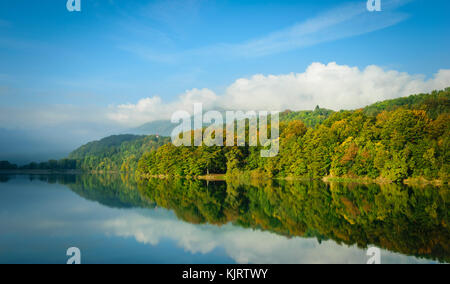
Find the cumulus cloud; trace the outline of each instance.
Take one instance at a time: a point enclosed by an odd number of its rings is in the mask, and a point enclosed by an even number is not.
[[[354,67],[332,63],[326,65],[319,63],[312,63],[304,73],[273,76],[256,75],[248,79],[239,79],[227,89],[224,99],[225,105],[230,108],[247,109],[266,109],[271,107],[277,110],[291,109],[296,110],[311,109],[318,105],[336,110],[359,108],[375,102],[443,88],[450,86],[450,70],[441,70],[431,79],[427,80],[421,75],[415,76],[395,71],[386,71],[377,66],[368,66],[364,70]]]
[[[166,104],[159,96],[145,98],[134,104],[129,104],[112,107],[108,116],[112,120],[125,125],[135,126],[147,122],[163,119],[169,119],[176,110],[186,110],[192,113],[194,102],[200,102],[204,104],[204,109],[257,110],[283,111],[287,109],[296,110],[310,110],[319,105],[323,107],[336,110],[360,108],[379,101],[407,96],[412,94],[423,93],[445,88],[450,86],[450,70],[440,70],[431,78],[427,78],[423,75],[414,75],[393,70],[386,70],[378,66],[372,65],[362,69],[332,62],[328,64],[313,63],[302,73],[294,73],[278,75],[255,75],[249,78],[240,78],[226,88],[225,92],[220,95],[209,89],[195,89],[186,91],[175,101]]]
[[[187,91],[178,97],[178,100],[165,104],[159,96],[150,97],[141,99],[135,104],[125,104],[114,107],[108,115],[110,119],[119,123],[132,126],[136,126],[151,121],[165,119],[170,119],[173,113],[178,110],[192,111],[193,104],[197,102],[202,102],[205,108],[213,108],[216,104],[218,100],[218,96],[212,91],[208,89],[193,89]]]
[[[335,110],[360,108],[379,101],[443,89],[450,86],[450,69],[441,69],[429,79],[423,75],[414,75],[393,70],[387,70],[375,65],[368,66],[363,69],[331,62],[327,64],[313,63],[302,73],[271,75],[257,74],[247,78],[239,78],[219,93],[207,88],[197,88],[185,91],[172,101],[166,102],[161,95],[143,98],[136,102],[102,107],[86,106],[56,105],[37,107],[0,107],[0,123],[4,128],[21,129],[55,129],[59,127],[70,129],[72,134],[94,136],[105,135],[114,131],[140,126],[145,123],[160,120],[169,120],[175,111],[184,110],[193,114],[193,103],[203,103],[203,110],[253,110],[258,111],[311,110],[318,106]],[[2,91],[0,86],[0,96]]]

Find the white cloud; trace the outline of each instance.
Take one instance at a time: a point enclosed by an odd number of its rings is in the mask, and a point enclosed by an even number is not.
[[[176,111],[181,110],[185,110],[191,113],[193,106],[193,104],[197,102],[202,102],[205,108],[211,109],[216,104],[218,97],[214,92],[208,89],[193,89],[187,91],[178,97],[179,100],[165,104],[159,96],[144,98],[139,101],[135,104],[126,104],[113,107],[111,112],[109,113],[108,117],[112,120],[125,125],[137,126],[150,121],[165,119],[170,119],[172,114]]]
[[[344,5],[325,12],[315,17],[302,22],[280,31],[274,32],[264,37],[250,40],[244,43],[235,45],[225,45],[224,52],[232,51],[235,56],[253,57],[264,56],[296,49],[321,43],[364,34],[386,28],[405,20],[408,16],[405,14],[394,12],[394,9],[408,2],[403,0],[397,1],[385,1],[384,9],[383,13],[368,13],[365,2],[364,1]]]
[[[360,108],[381,100],[391,99],[418,93],[441,89],[450,86],[450,70],[441,70],[431,79],[427,80],[421,75],[416,76],[396,71],[386,71],[376,65],[369,66],[362,70],[358,68],[344,65],[339,65],[333,62],[326,65],[319,63],[312,63],[304,73],[273,76],[256,75],[248,79],[239,79],[227,89],[224,99],[224,103],[228,108],[247,109],[263,109],[272,108],[276,110],[283,110],[288,109],[297,110],[312,109],[317,105],[335,110]]]
[[[121,128],[136,127],[148,122],[159,120],[169,120],[175,111],[185,110],[193,114],[193,104],[199,102],[203,103],[204,110],[218,109],[216,110],[252,110],[283,111],[287,109],[296,110],[312,110],[317,105],[334,110],[359,108],[379,101],[443,89],[450,86],[450,69],[439,70],[431,79],[423,75],[413,75],[393,70],[386,70],[378,66],[372,65],[362,69],[332,62],[328,64],[312,63],[303,73],[295,73],[275,75],[265,75],[259,74],[246,78],[238,79],[226,88],[221,95],[207,88],[188,90],[178,96],[175,100],[168,102],[164,101],[162,96],[155,96],[144,98],[135,103],[97,107],[62,105],[55,105],[36,107],[0,107],[0,124],[3,128],[16,129],[55,129],[59,128],[70,129],[73,135],[90,133],[89,137],[105,135]],[[7,95],[4,91],[0,87],[0,93]]]
[[[194,102],[202,102],[205,109],[217,108],[235,110],[311,110],[317,105],[335,110],[360,108],[376,102],[445,88],[450,86],[450,70],[440,70],[432,78],[428,79],[423,75],[412,75],[407,73],[384,69],[374,65],[361,69],[332,62],[328,64],[313,63],[302,73],[295,73],[280,75],[255,75],[249,78],[242,78],[237,80],[227,88],[223,94],[219,95],[208,89],[195,89],[187,91],[174,102],[166,103],[159,97],[144,98],[135,104],[121,105],[110,109],[109,118],[123,125],[136,126],[146,122],[163,119],[169,119],[176,110],[186,110],[192,113]]]

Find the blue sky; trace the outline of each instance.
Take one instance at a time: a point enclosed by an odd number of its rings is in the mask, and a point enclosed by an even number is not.
[[[6,0],[0,3],[0,80],[5,88],[15,96],[1,97],[1,105],[33,104],[87,104],[102,105],[134,102],[143,97],[158,94],[166,100],[172,100],[187,89],[198,88],[208,88],[219,91],[237,79],[255,74],[280,74],[303,71],[312,62],[335,62],[363,68],[372,64],[413,74],[419,73],[430,76],[440,69],[450,67],[449,36],[450,19],[448,13],[450,6],[449,1],[410,1],[391,11],[384,11],[372,16],[381,17],[388,12],[401,18],[397,24],[372,32],[308,46],[277,51],[276,49],[260,56],[234,55],[232,50],[212,51],[221,44],[238,45],[281,31],[350,3],[366,6],[365,1],[211,1],[204,0],[162,1],[118,1],[82,0],[82,13],[68,13],[65,0],[42,1]],[[350,25],[344,29],[357,29]]]
[[[81,0],[82,11],[69,13],[66,8],[66,0],[31,1],[27,0],[2,0],[0,5],[0,128],[39,131],[42,139],[46,130],[49,138],[61,134],[63,129],[73,128],[72,135],[87,140],[127,127],[169,116],[172,111],[194,101],[209,100],[211,106],[252,108],[289,107],[292,100],[296,101],[294,108],[306,109],[318,104],[333,108],[354,108],[379,100],[450,85],[450,71],[439,72],[450,69],[450,32],[449,1],[401,0],[381,0],[382,12],[368,12],[365,0],[339,1],[324,0],[320,1],[249,1],[180,0],[158,1]],[[335,101],[321,94],[331,91],[348,94]],[[348,78],[347,85],[338,86],[333,81],[343,81]],[[327,87],[315,92],[311,89],[318,85]],[[356,81],[367,82],[353,87]],[[293,94],[279,97],[280,92]],[[394,83],[393,89],[385,87]]]

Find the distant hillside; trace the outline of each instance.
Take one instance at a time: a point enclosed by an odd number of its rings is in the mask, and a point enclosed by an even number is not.
[[[441,114],[448,112],[450,108],[450,88],[446,88],[445,90],[441,91],[434,91],[430,94],[421,94],[389,100],[384,101],[373,104],[364,108],[364,112],[368,115],[376,115],[383,111],[392,111],[400,107],[408,109],[413,109],[422,110],[426,111],[429,117],[435,119]]]
[[[15,170],[19,167],[15,164],[11,164],[10,162],[6,161],[0,161],[0,170]]]
[[[172,135],[172,131],[176,128],[178,124],[174,124],[169,120],[159,120],[157,121],[149,122],[142,125],[136,128],[130,129],[129,132],[130,133],[138,135],[155,135],[166,136],[170,137]],[[225,116],[226,111],[220,108],[215,110],[220,112],[225,120],[226,114]],[[194,129],[194,118],[192,115],[191,120],[191,128]],[[207,127],[211,124],[204,123],[202,127]]]
[[[321,109],[318,105],[314,111],[293,111],[287,110],[280,114],[280,122],[302,121],[307,127],[315,127],[321,124],[335,112],[333,110]]]
[[[433,168],[423,172],[418,171],[417,167],[408,169],[406,176],[415,171],[415,176],[423,175],[429,177],[445,176],[446,168],[441,167],[440,163],[447,164],[448,136],[447,132],[450,103],[450,87],[442,91],[435,91],[430,94],[422,94],[375,103],[362,109],[351,111],[341,111],[337,112],[319,107],[311,111],[294,111],[286,110],[280,114],[280,122],[284,122],[283,132],[290,132],[280,137],[302,134],[309,128],[315,129],[308,135],[316,135],[325,141],[335,134],[328,134],[322,137],[323,131],[342,131],[326,149],[333,150],[343,146],[339,144],[331,145],[344,137],[355,139],[352,150],[363,148],[367,146],[361,140],[370,138],[379,142],[382,137],[400,133],[413,126],[409,125],[420,117],[420,111],[424,111],[428,129],[420,138],[427,137],[418,148],[429,149],[427,153],[420,152],[413,162],[423,161],[425,156],[434,163]],[[53,160],[39,164],[35,162],[19,168],[23,169],[80,169],[88,171],[134,171],[137,167],[139,159],[146,153],[154,151],[169,143],[171,139],[162,135],[170,135],[172,130],[176,126],[169,121],[157,121],[140,126],[136,131],[160,134],[151,136],[129,134],[109,136],[98,141],[94,141],[82,146],[71,153],[68,158],[57,161]],[[310,170],[301,172],[297,166],[283,165],[283,160],[277,164],[285,169],[273,171],[279,175],[311,174]],[[320,171],[320,175],[338,172],[337,162],[331,167],[335,153],[330,152]],[[303,153],[309,155],[308,159],[326,153],[323,148],[320,153],[312,154],[314,147],[323,146],[321,141],[318,146],[313,146],[309,149],[302,149]],[[241,164],[259,165],[255,168],[246,168],[245,170],[255,170],[266,163],[262,160],[249,161],[243,160]],[[410,134],[412,141],[406,139],[401,143],[417,143],[419,130],[413,129]],[[167,159],[174,161],[185,162],[184,158],[165,153],[160,159]],[[387,128],[391,126],[383,123],[394,124],[399,124],[398,129],[392,129],[379,133],[379,127]],[[373,177],[377,173],[383,172],[391,174],[387,169],[378,168],[369,174]],[[303,170],[319,165],[317,162],[310,164],[301,162]],[[353,168],[347,175],[358,173],[359,177],[363,171],[359,168]],[[388,144],[398,137],[384,140],[386,150],[393,145]],[[308,137],[302,143],[308,145],[318,137]],[[16,166],[7,162],[3,162],[2,166],[9,169]],[[289,154],[290,159],[298,157],[301,153],[294,152]],[[411,155],[411,148],[405,153],[397,153],[401,155]],[[200,161],[199,156],[194,156],[194,162]],[[188,166],[189,169],[203,168],[197,166]],[[294,144],[288,146],[297,149],[299,145]],[[438,143],[431,148],[426,148],[433,143]],[[377,117],[381,112],[386,112],[383,116]],[[373,150],[365,150],[364,155]],[[315,168],[312,175],[317,176]],[[440,162],[434,161],[439,156]],[[387,123],[382,120],[393,120]],[[366,129],[369,125],[374,129]],[[368,160],[365,156],[361,160]],[[168,165],[163,165],[164,170]],[[281,156],[285,154],[283,149]]]
[[[318,107],[313,111],[295,111],[287,110],[281,113],[280,114],[280,122],[289,122],[294,120],[298,120],[303,121],[306,125],[310,127],[314,127],[318,125],[328,118],[335,111],[324,109]],[[158,121],[150,122],[142,125],[136,128],[130,130],[129,132],[138,135],[150,135],[171,136],[172,132],[177,125],[172,123],[168,120],[160,120]],[[225,117],[226,119],[225,111],[222,110],[221,112],[225,121]],[[210,124],[203,124],[204,127],[208,127]],[[193,122],[193,118],[191,118],[192,124]],[[193,129],[193,123],[192,126]]]
[[[176,126],[176,125],[171,123],[171,121],[167,120],[160,120],[158,121],[150,122],[142,125],[136,128],[130,130],[130,132],[135,134],[142,135],[155,135],[166,136],[170,136],[173,130]]]
[[[129,134],[125,134],[123,135],[115,135],[107,137],[97,141],[90,142],[84,145],[70,153],[69,156],[70,159],[83,159],[88,156],[108,156],[117,152],[119,147],[125,142],[136,141],[134,140],[142,139],[144,136],[133,135]]]
[[[153,135],[151,136],[123,135],[117,135],[108,137],[98,141],[91,142],[70,153],[68,159],[77,161],[77,168],[89,171],[131,171],[137,166],[137,162],[142,155],[146,152],[158,149],[161,146],[170,142],[170,138]]]

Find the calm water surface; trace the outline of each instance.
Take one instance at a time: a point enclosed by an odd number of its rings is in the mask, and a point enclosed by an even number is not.
[[[66,250],[70,247],[80,247],[83,263],[316,263],[367,263],[367,247],[375,246],[381,249],[381,263],[450,263],[450,239],[448,206],[450,201],[449,188],[416,188],[393,185],[377,186],[290,182],[249,183],[245,184],[180,180],[152,180],[138,185],[131,177],[110,175],[0,175],[0,263],[63,263],[67,262]]]

